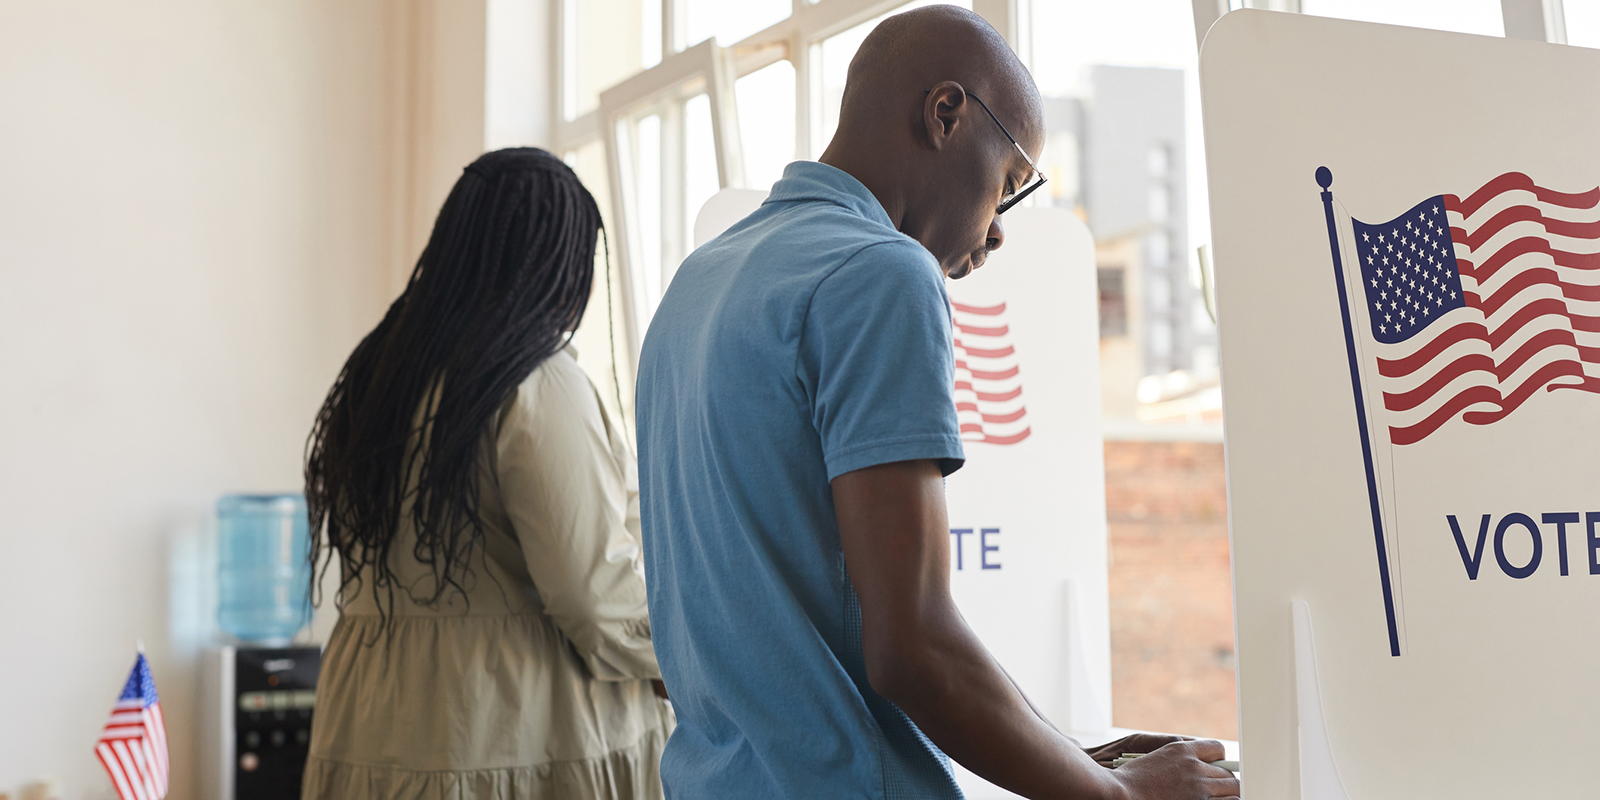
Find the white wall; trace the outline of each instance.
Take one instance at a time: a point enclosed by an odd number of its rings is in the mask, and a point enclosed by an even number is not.
[[[137,3],[84,0],[0,0],[0,728],[0,792],[42,775],[65,781],[68,800],[105,797],[109,787],[90,751],[143,638],[168,718],[174,771],[172,799],[193,799],[197,644],[188,625],[214,611],[193,607],[194,537],[221,492],[299,489],[301,449],[315,410],[348,351],[376,320],[415,254],[402,254],[395,152],[407,143],[391,122],[410,92],[390,66],[406,39],[388,0],[143,0]]]

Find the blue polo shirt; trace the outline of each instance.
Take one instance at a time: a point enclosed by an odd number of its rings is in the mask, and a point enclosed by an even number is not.
[[[952,393],[953,369],[950,310],[941,272],[927,249],[895,229],[877,199],[851,175],[818,162],[791,163],[761,208],[685,259],[659,306],[643,345],[637,391],[642,517],[654,646],[677,713],[678,726],[666,747],[660,772],[669,798],[960,798],[947,759],[898,708],[871,690],[864,671],[859,607],[844,563],[829,481],[842,474],[886,462],[937,459],[946,475],[961,466],[963,453]]]

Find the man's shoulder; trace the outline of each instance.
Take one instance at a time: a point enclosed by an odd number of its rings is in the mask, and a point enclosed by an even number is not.
[[[857,251],[867,248],[909,256],[920,255],[931,259],[931,255],[913,238],[883,223],[862,216],[846,208],[830,203],[806,203],[804,208],[794,215],[792,225],[794,235],[807,239],[824,236],[840,245],[840,250]],[[822,239],[810,239],[820,244]]]
[[[933,264],[931,254],[912,238],[890,227],[832,203],[812,201],[779,201],[765,205],[745,221],[718,238],[722,247],[709,249],[707,255],[741,256],[806,264],[825,274],[868,255],[875,260]]]
[[[918,306],[939,307],[946,303],[942,275],[932,255],[916,240],[884,224],[866,219],[836,204],[813,202],[771,202],[694,252],[679,267],[652,320],[645,350],[651,351],[652,338],[695,341],[734,330],[760,338],[770,333],[787,342],[799,333],[787,323],[802,324],[818,307],[839,304],[839,297],[905,299]]]
[[[795,260],[804,263],[808,297],[816,292],[913,293],[943,296],[943,280],[936,261],[926,248],[906,234],[841,210],[821,212],[818,216],[836,217],[840,219],[809,225],[798,225],[790,232],[796,245]]]
[[[922,245],[909,237],[897,233],[892,237],[884,237],[862,242],[821,274],[813,292],[813,309],[820,298],[827,305],[837,305],[843,308],[859,308],[861,303],[904,303],[944,310],[948,303],[943,276],[935,259]]]
[[[880,280],[907,281],[926,287],[942,286],[942,277],[937,262],[926,248],[908,236],[897,232],[890,236],[881,236],[860,242],[847,257],[840,261],[835,272],[842,277],[870,277]]]

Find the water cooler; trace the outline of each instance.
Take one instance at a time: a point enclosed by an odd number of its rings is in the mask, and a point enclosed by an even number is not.
[[[320,647],[290,647],[293,637],[309,622],[309,534],[305,502],[299,495],[229,495],[218,502],[218,623],[234,643],[210,648],[203,663],[202,797],[218,800],[298,800],[309,745],[321,656]]]

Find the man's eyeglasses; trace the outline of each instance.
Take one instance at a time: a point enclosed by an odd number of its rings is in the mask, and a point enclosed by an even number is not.
[[[995,123],[1032,170],[1031,176],[1025,184],[1016,190],[1003,195],[996,211],[997,215],[1004,213],[1048,181],[1036,164],[979,96],[969,91],[964,91],[965,95],[977,101]],[[925,93],[932,92],[929,88]]]

